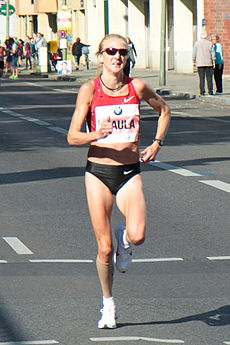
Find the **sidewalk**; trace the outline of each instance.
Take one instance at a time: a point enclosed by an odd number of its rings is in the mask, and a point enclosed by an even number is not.
[[[142,78],[149,84],[161,95],[165,98],[176,99],[191,99],[196,98],[203,102],[213,102],[222,105],[230,105],[230,75],[226,76],[223,76],[223,95],[206,96],[198,97],[199,91],[199,80],[198,73],[184,74],[180,73],[176,73],[173,71],[168,71],[166,74],[166,86],[159,86],[159,72],[148,69],[133,68],[132,73],[132,77]],[[96,77],[97,75],[97,68],[94,64],[88,71],[82,65],[79,71],[73,71],[71,76],[61,76],[54,72],[48,73],[42,75],[30,70],[20,70],[19,77],[26,78],[39,78],[44,77],[55,80],[59,80],[70,81],[79,83],[83,83]],[[214,91],[215,93],[215,83],[213,79]]]
[[[147,69],[139,70],[137,69],[133,71],[133,77],[140,77],[144,79],[160,94],[167,98],[167,94],[168,92],[168,97],[172,98],[173,95],[176,98],[183,98],[188,99],[197,98],[204,102],[212,102],[224,105],[230,105],[230,76],[223,76],[223,90],[224,91],[222,95],[206,96],[199,97],[199,80],[198,73],[184,74],[180,73],[176,73],[173,71],[168,71],[166,75],[166,86],[159,86],[159,72],[153,71]],[[215,92],[215,83],[213,79],[213,88]]]

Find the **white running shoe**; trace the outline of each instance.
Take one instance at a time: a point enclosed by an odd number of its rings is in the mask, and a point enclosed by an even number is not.
[[[117,317],[118,319],[118,314],[116,311],[115,305],[106,305],[108,306],[103,306],[103,307],[100,311],[102,315],[100,320],[98,322],[98,328],[102,329],[105,328],[109,328],[113,329],[117,327],[116,322]]]
[[[123,239],[123,235],[125,228],[124,226],[120,226],[115,230],[115,234],[117,241],[117,250],[114,256],[114,259],[115,265],[118,271],[122,272],[120,273],[124,273],[126,272],[128,267],[131,262],[132,258],[132,246],[130,243],[129,246],[124,246]]]

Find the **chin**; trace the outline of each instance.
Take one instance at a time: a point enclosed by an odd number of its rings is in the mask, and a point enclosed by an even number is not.
[[[114,72],[119,72],[123,70],[124,66],[122,65],[113,65],[112,67],[111,65],[111,70]]]

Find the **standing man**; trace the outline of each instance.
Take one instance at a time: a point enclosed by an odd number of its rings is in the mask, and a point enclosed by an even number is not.
[[[77,37],[75,42],[72,47],[72,55],[74,56],[76,64],[76,70],[79,70],[80,60],[80,59],[82,55],[82,48],[84,47],[88,47],[90,46],[82,43],[81,42],[80,37]]]
[[[200,93],[199,96],[204,95],[205,95],[205,75],[207,82],[209,95],[213,95],[213,68],[215,68],[215,51],[213,48],[212,44],[207,38],[207,34],[205,31],[201,33],[199,41],[195,43],[193,51],[193,55],[192,58],[193,62],[193,66],[198,68],[199,79],[200,83],[199,85],[200,89]]]
[[[216,94],[220,94],[223,92],[222,81],[223,70],[224,66],[223,55],[223,48],[221,44],[219,42],[219,36],[217,35],[212,35],[212,42],[215,52],[216,56],[214,72],[214,76],[216,87]]]

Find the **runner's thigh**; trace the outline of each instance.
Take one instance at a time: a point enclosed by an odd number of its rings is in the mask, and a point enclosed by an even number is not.
[[[107,237],[107,241],[111,242],[111,222],[110,224],[111,215],[114,199],[112,194],[110,190],[96,177],[90,173],[86,172],[85,177],[86,189],[87,195],[88,205],[93,226],[97,240],[100,240],[101,237]]]
[[[117,200],[116,198],[117,205],[120,210],[126,218],[126,228],[128,235],[129,239],[134,243],[142,242],[145,236],[146,216],[146,207],[144,195],[143,190],[142,178],[139,173],[132,178],[121,188],[117,194]]]

